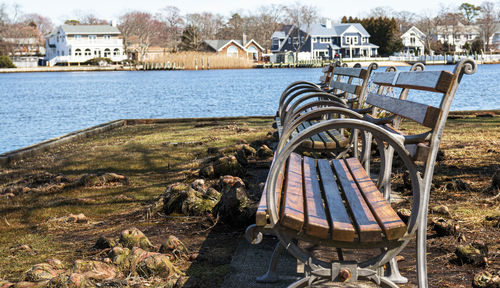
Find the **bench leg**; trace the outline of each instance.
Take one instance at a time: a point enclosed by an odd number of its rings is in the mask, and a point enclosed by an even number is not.
[[[417,231],[417,268],[418,288],[428,288],[427,274],[426,253],[426,221],[420,221],[424,223],[423,225],[421,222]],[[427,217],[426,212],[424,217]]]
[[[273,283],[279,281],[279,278],[276,271],[277,264],[282,253],[284,249],[284,248],[280,241],[279,240],[274,249],[271,260],[266,273],[262,276],[256,278],[256,282],[261,283]]]
[[[407,278],[402,276],[399,271],[398,264],[395,258],[392,258],[387,264],[388,268],[386,271],[386,275],[385,275],[387,279],[397,284],[403,284],[408,283],[408,279]]]

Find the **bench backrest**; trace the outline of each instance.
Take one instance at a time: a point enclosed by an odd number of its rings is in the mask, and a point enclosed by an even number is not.
[[[367,68],[363,68],[358,64],[353,67],[343,67],[339,66],[335,67],[330,84],[330,92],[336,95],[338,95],[350,100],[351,104],[351,108],[361,108],[365,100],[366,90],[367,90],[371,73],[379,67],[376,63],[371,63]]]

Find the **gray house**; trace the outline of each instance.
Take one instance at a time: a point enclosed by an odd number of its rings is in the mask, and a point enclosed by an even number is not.
[[[281,30],[273,33],[271,52],[275,54],[278,62],[284,62],[293,61],[298,54],[298,61],[304,60],[344,58],[359,57],[368,57],[377,56],[379,47],[369,42],[370,35],[360,23],[354,23],[332,24],[330,20],[323,24],[302,25],[299,30],[296,26],[288,25],[284,25]]]

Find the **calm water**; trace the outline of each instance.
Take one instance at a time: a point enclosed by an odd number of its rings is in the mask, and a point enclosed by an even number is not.
[[[296,80],[306,80],[316,82],[321,74],[320,69],[252,69],[244,70],[116,72],[85,72],[0,74],[0,154],[74,131],[112,120],[128,118],[169,118],[258,115],[273,115],[277,108],[280,92],[290,83]],[[464,77],[451,110],[500,109],[500,65],[480,65],[475,76]],[[453,66],[428,66],[429,70],[453,69]],[[435,105],[439,104],[437,99],[425,99]],[[425,96],[419,95],[409,95],[417,99]]]

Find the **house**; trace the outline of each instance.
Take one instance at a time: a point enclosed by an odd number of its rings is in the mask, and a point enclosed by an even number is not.
[[[254,39],[247,41],[245,33],[243,35],[242,40],[236,40],[232,39],[228,40],[203,40],[203,46],[206,51],[214,52],[220,54],[225,54],[232,57],[246,57],[255,61],[262,61],[262,56],[265,50],[262,46],[257,43]]]
[[[117,62],[127,59],[123,46],[123,40],[120,32],[116,26],[112,25],[62,25],[55,31],[46,37],[46,55],[45,59],[50,67],[59,63],[71,64],[69,63],[81,63],[93,58],[101,57],[110,58],[112,61]]]
[[[434,36],[435,40],[436,40],[442,43],[448,42],[447,43],[454,46],[456,52],[466,52],[463,46],[467,43],[472,43],[475,39],[480,37],[481,30],[479,25],[464,25],[460,22],[455,25],[440,25],[436,26],[436,31]]]
[[[275,31],[271,37],[272,43],[271,52],[275,54],[277,62],[289,62],[294,60],[297,55],[299,61],[317,59],[332,59],[338,57],[348,58],[357,57],[368,57],[377,56],[379,46],[369,43],[370,35],[360,23],[351,23],[333,24],[329,19],[323,24],[316,23],[309,26],[303,24],[299,30],[296,26],[290,25],[284,25],[280,31]]]
[[[421,32],[417,27],[413,26],[401,36],[403,47],[404,45],[403,54],[408,56],[410,55],[419,56],[424,55],[425,49],[425,41],[426,35],[422,32]]]

